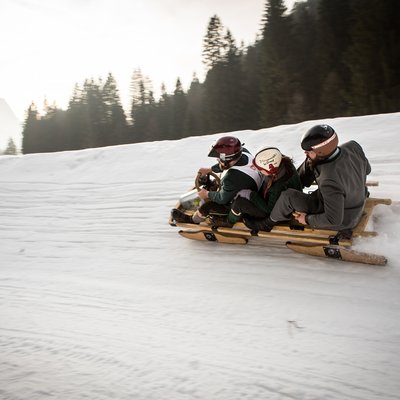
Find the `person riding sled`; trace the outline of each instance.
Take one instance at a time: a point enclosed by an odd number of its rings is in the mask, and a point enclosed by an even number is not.
[[[212,223],[219,226],[225,222],[232,203],[238,192],[243,189],[248,189],[252,191],[258,191],[262,183],[262,175],[252,164],[253,157],[250,153],[242,144],[238,138],[231,136],[224,136],[217,140],[207,156],[217,158],[218,163],[209,168],[200,168],[198,174],[202,176],[206,176],[212,172],[217,173],[222,173],[219,191],[202,189],[197,193],[204,202],[195,213],[191,216],[178,209],[172,209],[171,214],[171,219],[177,222],[200,224],[208,217]]]
[[[290,188],[282,192],[269,217],[259,219],[249,218],[244,221],[247,227],[254,230],[270,231],[274,225],[282,221],[289,221],[293,215],[299,223],[315,228],[335,230],[347,236],[351,236],[351,231],[358,223],[362,215],[368,192],[366,185],[366,177],[371,171],[371,166],[361,146],[353,140],[338,146],[338,135],[330,125],[322,124],[313,127],[304,134],[301,140],[301,146],[306,155],[306,159],[298,169],[303,186],[307,187],[316,182],[318,188],[309,194]]]
[[[238,194],[233,203],[228,218],[229,223],[234,224],[243,218],[245,221],[247,217],[259,218],[266,218],[271,212],[282,191],[291,188],[301,191],[302,185],[297,171],[291,159],[287,156],[282,154],[278,148],[266,146],[259,149],[253,160],[254,167],[258,169],[263,176],[263,183],[260,191],[241,190]]]

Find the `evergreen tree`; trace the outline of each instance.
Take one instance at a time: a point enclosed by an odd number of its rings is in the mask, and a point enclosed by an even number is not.
[[[166,88],[164,83],[162,83],[161,88],[161,97],[157,106],[157,111],[158,133],[159,137],[163,140],[168,139],[174,137],[172,116],[173,114],[173,100],[172,96],[167,93]]]
[[[25,120],[22,134],[23,138],[22,143],[22,150],[23,154],[27,154],[31,153],[40,152],[40,146],[39,142],[40,134],[39,119],[39,115],[36,107],[33,102],[29,107],[27,111],[27,115]]]
[[[88,112],[88,107],[84,100],[84,95],[83,88],[76,84],[71,98],[69,102],[67,113],[67,129],[68,133],[67,148],[70,150],[74,150],[88,148],[93,145],[93,135]]]
[[[237,47],[234,39],[229,29],[227,29],[224,35],[220,34],[218,58],[214,62],[208,72],[204,84],[204,105],[207,128],[209,133],[241,129],[244,127],[244,121],[246,117],[243,113],[244,109],[244,101],[246,89],[244,86],[245,77],[242,66],[242,56]]]
[[[143,77],[141,70],[139,69],[134,71],[131,82],[131,96],[132,100],[131,105],[131,116],[133,123],[132,132],[133,136],[131,141],[136,142],[154,140],[149,133],[149,129],[150,125],[153,125],[153,121],[154,105],[154,99],[151,88],[151,84],[148,78]]]
[[[350,112],[364,114],[399,111],[400,106],[400,27],[399,23],[400,13],[400,2],[393,0],[380,1],[376,0],[367,0],[363,1],[355,0],[353,4],[353,21],[351,31],[351,44],[345,56],[345,60],[351,72],[351,89],[349,97],[351,103]]]
[[[261,49],[261,44],[258,40],[253,46],[249,46],[246,53],[242,55],[243,82],[242,83],[244,89],[242,93],[243,107],[242,111],[243,115],[243,123],[246,129],[260,129],[260,113],[261,79],[262,74]]]
[[[40,132],[40,136],[38,144],[40,147],[40,152],[53,152],[66,150],[68,149],[66,137],[67,134],[66,129],[66,112],[60,109],[55,104],[49,105],[45,100],[44,113],[39,120]]]
[[[318,41],[318,58],[316,58],[318,66],[318,81],[320,89],[319,108],[319,116],[326,117],[332,117],[345,115],[348,108],[348,104],[346,100],[345,91],[350,85],[348,68],[344,62],[344,55],[350,43],[350,27],[352,16],[349,0],[320,0],[318,6],[318,29],[317,33]]]
[[[17,153],[17,149],[15,144],[12,138],[9,138],[8,144],[6,150],[4,151],[4,155],[16,155]]]
[[[204,87],[199,81],[199,80],[194,73],[190,87],[187,93],[187,110],[185,118],[185,136],[192,136],[204,134],[207,130],[207,126],[205,121],[204,108]]]
[[[114,145],[126,142],[126,137],[125,139],[127,125],[126,118],[121,102],[116,82],[116,81],[110,72],[102,89],[102,97],[105,109],[105,133],[104,142],[108,145]]]
[[[84,109],[87,114],[88,122],[90,130],[88,133],[90,134],[91,143],[90,147],[100,147],[108,145],[106,130],[106,114],[105,105],[103,101],[101,88],[102,84],[101,78],[98,83],[94,81],[94,78],[89,80],[86,80],[83,86],[83,101]]]
[[[172,129],[172,138],[177,139],[181,138],[185,136],[184,131],[184,124],[186,115],[187,107],[187,102],[186,95],[183,90],[182,84],[180,78],[178,77],[176,82],[176,86],[174,91],[173,100],[172,98],[173,104]]]
[[[213,67],[218,63],[223,60],[226,44],[224,37],[224,28],[218,16],[214,15],[210,20],[207,28],[207,32],[204,38],[203,43],[203,62],[208,70]]]
[[[292,71],[291,96],[289,99],[288,110],[288,117],[291,122],[297,122],[306,119],[312,119],[317,118],[320,97],[319,86],[316,82],[316,78],[319,74],[317,44],[317,16],[318,18],[317,0],[311,0],[301,3],[296,3],[291,14],[293,34],[292,36],[293,44],[289,62],[296,67]]]
[[[289,18],[285,15],[286,9],[282,0],[267,0],[264,21],[264,25],[262,42],[263,56],[263,65],[261,81],[261,107],[260,112],[261,124],[264,126],[270,126],[288,122],[288,103],[291,97],[291,87],[290,83],[291,75],[290,55],[291,51],[291,27]]]

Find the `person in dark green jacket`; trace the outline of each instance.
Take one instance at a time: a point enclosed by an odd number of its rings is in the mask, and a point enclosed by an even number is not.
[[[217,140],[208,155],[210,157],[214,157],[218,159],[218,163],[210,168],[200,168],[199,175],[206,176],[212,172],[218,173],[222,173],[219,191],[209,190],[202,188],[198,193],[203,203],[195,213],[191,216],[176,208],[171,211],[171,217],[175,222],[192,223],[200,224],[209,216],[215,226],[219,222],[226,219],[233,201],[240,190],[245,189],[252,191],[257,191],[261,187],[262,181],[262,175],[252,164],[253,156],[244,148],[238,138],[230,136],[225,136]]]
[[[237,222],[243,217],[265,218],[269,216],[281,193],[286,189],[291,188],[299,191],[303,188],[295,166],[290,158],[282,154],[278,148],[272,147],[262,147],[256,154],[253,160],[253,165],[262,173],[264,178],[262,187],[259,191],[241,190],[238,194],[232,205],[228,218],[229,223],[232,225]]]

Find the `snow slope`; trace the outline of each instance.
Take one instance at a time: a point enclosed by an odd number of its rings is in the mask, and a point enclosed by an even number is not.
[[[0,347],[0,399],[5,400],[29,400],[53,398],[59,400],[103,399],[174,400],[257,400],[261,399],[348,400],[399,400],[400,352],[400,205],[378,206],[373,228],[381,233],[379,237],[357,242],[359,248],[386,255],[389,259],[388,267],[378,267],[307,257],[292,252],[273,242],[268,246],[254,238],[247,246],[233,246],[191,241],[181,238],[166,221],[179,196],[189,188],[199,167],[212,165],[207,155],[210,146],[219,135],[61,153],[0,157]],[[379,180],[380,186],[372,189],[372,196],[400,200],[399,113],[382,115],[324,120],[335,128],[342,143],[353,138],[362,145],[374,168],[370,180]],[[234,133],[253,151],[265,144],[276,145],[299,164],[304,157],[298,143],[302,134],[315,120],[294,125]]]

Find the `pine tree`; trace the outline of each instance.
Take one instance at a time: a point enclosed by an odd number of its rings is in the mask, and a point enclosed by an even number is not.
[[[173,97],[172,98],[173,105],[172,128],[172,134],[174,139],[178,139],[184,137],[184,124],[186,116],[187,106],[187,102],[186,95],[184,92],[180,78],[178,77],[177,79]]]
[[[224,34],[219,34],[219,40],[220,46],[213,46],[219,49],[218,56],[213,63],[208,63],[211,67],[208,71],[204,84],[204,105],[207,128],[208,133],[242,129],[246,118],[243,112],[245,107],[244,102],[246,89],[244,85],[245,77],[243,70],[242,61],[243,55],[239,52],[234,38],[228,28]]]
[[[140,69],[138,69],[133,72],[131,83],[131,118],[133,122],[132,133],[132,137],[131,141],[136,142],[154,140],[151,136],[149,131],[151,124],[153,127],[154,100],[151,88],[151,83],[149,79],[144,77]]]
[[[309,0],[306,2],[300,3],[296,3],[291,14],[293,30],[292,39],[293,43],[289,64],[296,66],[291,72],[292,77],[291,90],[291,95],[288,106],[288,117],[291,122],[298,122],[305,119],[313,119],[317,118],[320,97],[318,80],[316,83],[316,78],[319,74],[319,70],[318,66],[319,60],[317,49],[317,19],[318,15],[317,6],[317,0]]]
[[[242,81],[243,91],[241,96],[243,103],[243,107],[242,111],[243,115],[243,123],[246,129],[258,129],[261,127],[260,122],[260,113],[259,115],[260,107],[262,66],[261,57],[261,44],[258,40],[254,45],[248,47],[246,52],[242,56],[242,61],[243,77]]]
[[[4,155],[16,155],[17,153],[17,149],[15,144],[12,138],[9,138],[8,144],[6,150],[4,151]]]
[[[190,87],[187,93],[187,110],[185,118],[185,124],[184,126],[185,136],[192,136],[204,134],[206,131],[207,127],[206,127],[204,111],[204,87],[199,81],[195,73],[190,86]]]
[[[393,0],[381,1],[375,0],[355,1],[353,3],[353,23],[351,29],[351,44],[345,56],[345,60],[351,72],[351,89],[349,97],[351,104],[351,112],[364,114],[399,111],[400,106],[400,27],[399,23],[400,13],[400,2]]]
[[[82,93],[82,113],[84,120],[83,119],[85,130],[85,141],[89,148],[106,146],[107,144],[104,138],[104,131],[106,123],[106,119],[105,106],[102,100],[101,86],[102,84],[101,80],[96,83],[93,78],[84,81]]]
[[[67,129],[68,133],[67,148],[70,150],[77,150],[91,147],[93,141],[92,136],[92,127],[91,127],[87,111],[87,106],[84,102],[84,96],[83,89],[77,83],[74,88],[73,94],[69,102],[67,113]]]
[[[224,28],[218,16],[214,15],[210,20],[207,28],[207,32],[203,40],[203,62],[208,70],[213,67],[218,63],[223,60],[226,43],[224,39]]]
[[[25,120],[22,134],[23,138],[22,145],[22,150],[23,154],[27,154],[31,153],[40,152],[40,146],[39,142],[40,134],[39,119],[39,115],[35,104],[33,102],[29,107],[27,111],[27,115]]]
[[[105,109],[105,133],[104,142],[108,145],[114,145],[126,142],[126,137],[125,139],[127,125],[126,118],[121,102],[116,82],[112,74],[110,72],[102,89],[102,97]]]
[[[38,122],[40,127],[40,152],[52,152],[68,150],[68,141],[65,137],[68,135],[66,119],[66,112],[58,108],[55,103],[50,106],[45,100],[44,113]]]
[[[165,84],[162,82],[161,89],[161,96],[157,106],[157,113],[158,133],[158,137],[162,140],[168,139],[174,137],[173,128],[173,97],[167,93]]]
[[[350,28],[352,16],[349,0],[320,0],[318,6],[318,28],[317,32],[318,42],[318,58],[315,59],[318,66],[318,75],[316,75],[320,89],[319,108],[319,116],[326,117],[333,117],[347,114],[348,105],[344,91],[350,86],[349,73],[347,66],[344,62],[344,56],[350,44]]]
[[[291,96],[291,87],[290,83],[291,75],[290,55],[291,51],[291,27],[289,18],[285,15],[286,9],[282,0],[267,0],[262,41],[263,59],[263,65],[261,81],[261,107],[260,112],[261,124],[264,126],[271,126],[288,122],[288,106]]]

